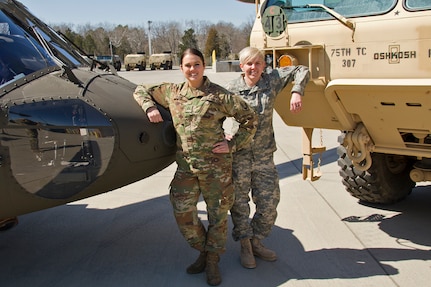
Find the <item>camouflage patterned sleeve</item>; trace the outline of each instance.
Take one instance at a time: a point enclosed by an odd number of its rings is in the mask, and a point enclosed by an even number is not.
[[[238,131],[233,138],[229,143],[232,152],[242,149],[252,142],[252,140],[256,131],[258,120],[257,116],[254,111],[241,97],[236,95],[231,95],[234,105],[234,111],[233,116],[239,124]]]
[[[281,91],[290,81],[294,82],[291,92],[297,92],[302,95],[304,94],[305,87],[309,80],[310,74],[309,76],[309,71],[308,67],[301,65],[296,66],[292,66],[280,68],[277,69],[282,85],[278,86],[277,93]]]
[[[169,86],[172,84],[165,83],[158,85],[138,85],[133,94],[134,98],[141,108],[146,112],[148,108],[156,106],[156,102],[166,108],[168,108],[168,103],[167,98],[170,94],[171,87]]]
[[[292,88],[291,92],[297,92],[303,96],[304,94],[305,87],[309,80],[310,75],[308,67],[300,65],[295,69],[294,76],[294,84]]]

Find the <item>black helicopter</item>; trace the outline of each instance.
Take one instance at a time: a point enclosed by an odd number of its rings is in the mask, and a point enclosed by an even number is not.
[[[83,52],[64,37],[30,13],[24,5],[14,0],[0,0],[0,208],[0,230],[9,229],[18,222],[17,216],[78,200],[116,189],[152,175],[173,163],[175,158],[175,134],[169,112],[161,108],[165,120],[163,124],[151,124],[132,96],[136,85],[117,75],[113,67],[108,71],[96,69],[95,60],[89,60]]]

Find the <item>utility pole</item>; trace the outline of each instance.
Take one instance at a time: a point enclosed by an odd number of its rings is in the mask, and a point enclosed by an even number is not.
[[[152,54],[151,36],[151,25],[152,21],[148,21],[148,33],[149,49],[149,56],[153,55]]]
[[[113,51],[112,42],[113,41],[109,40],[110,51],[112,59],[112,63],[114,63],[114,56]]]

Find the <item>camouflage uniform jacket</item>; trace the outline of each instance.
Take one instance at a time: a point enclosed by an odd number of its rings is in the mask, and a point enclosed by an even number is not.
[[[144,111],[154,106],[156,102],[171,111],[173,122],[177,136],[177,165],[184,170],[194,172],[204,171],[215,167],[219,161],[228,160],[231,165],[232,159],[231,154],[212,154],[213,144],[224,140],[224,131],[222,127],[223,122],[226,117],[234,117],[240,124],[239,130],[233,141],[229,142],[230,150],[234,151],[243,147],[251,141],[256,130],[257,122],[257,116],[247,103],[238,96],[233,94],[220,86],[210,82],[208,78],[204,76],[204,84],[198,89],[190,87],[187,82],[178,84],[166,83],[154,86],[138,86],[134,94],[135,99]]]
[[[304,90],[309,78],[309,71],[307,67],[303,66],[296,66],[294,67],[287,67],[274,69],[263,73],[256,85],[250,88],[246,83],[243,75],[227,84],[226,88],[232,92],[240,95],[255,111],[258,115],[258,127],[255,135],[251,147],[256,153],[262,156],[276,152],[276,146],[273,128],[273,111],[276,97],[290,82],[294,81],[291,92],[297,92],[304,96]]]

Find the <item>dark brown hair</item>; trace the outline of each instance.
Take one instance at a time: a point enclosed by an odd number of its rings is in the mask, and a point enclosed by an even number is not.
[[[198,50],[194,48],[187,48],[182,54],[180,60],[180,65],[182,65],[183,58],[188,54],[190,54],[198,56],[202,61],[205,66],[205,62],[203,54]]]

